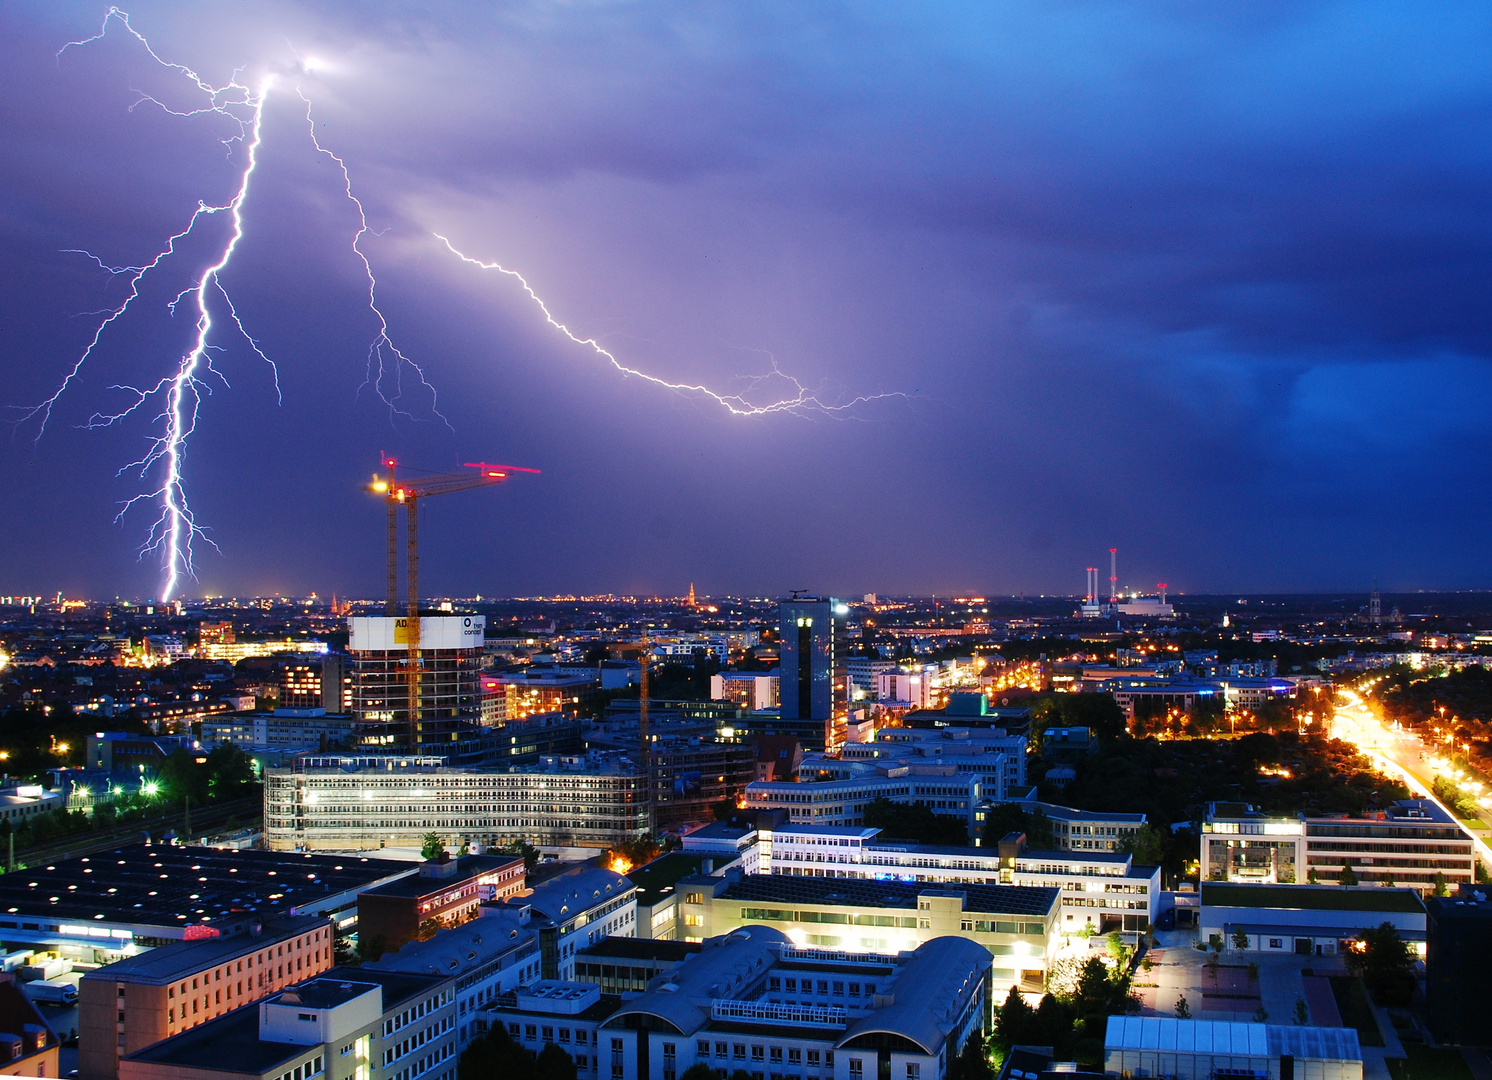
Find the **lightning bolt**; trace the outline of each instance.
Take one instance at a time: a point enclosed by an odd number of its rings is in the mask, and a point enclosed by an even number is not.
[[[153,504],[158,508],[138,555],[158,554],[164,574],[160,598],[170,600],[186,577],[195,577],[194,542],[216,546],[196,520],[187,498],[183,469],[189,440],[196,429],[204,396],[213,392],[209,376],[228,387],[224,374],[213,366],[213,355],[227,350],[218,342],[219,322],[227,324],[272,373],[278,399],[280,394],[279,369],[246,327],[222,278],[245,235],[244,209],[262,146],[264,109],[275,80],[268,75],[256,87],[241,79],[241,67],[225,85],[215,85],[190,67],[162,58],[122,8],[109,6],[95,35],[65,43],[55,55],[102,40],[117,21],[157,65],[188,80],[205,101],[196,108],[176,109],[143,91],[129,109],[148,103],[177,118],[218,117],[230,121],[230,134],[220,139],[229,161],[243,154],[236,187],[226,202],[199,201],[182,228],[168,236],[151,257],[133,265],[114,265],[86,250],[70,249],[126,283],[124,299],[114,307],[85,314],[100,317],[88,341],[50,396],[33,406],[11,411],[14,426],[36,421],[36,440],[43,438],[56,407],[100,348],[112,328],[127,317],[142,294],[142,284],[179,253],[179,247],[204,222],[225,216],[229,224],[215,259],[166,305],[173,317],[184,303],[196,309],[191,346],[155,382],[110,385],[125,401],[116,412],[93,412],[82,426],[88,429],[110,427],[154,409],[144,454],[121,468],[116,475],[132,472],[154,486],[124,501],[116,521],[138,505]],[[622,373],[674,392],[708,398],[735,416],[752,417],[782,413],[839,415],[871,401],[908,396],[898,392],[863,395],[844,402],[829,402],[772,363],[770,372],[751,378],[744,393],[721,393],[701,384],[669,381],[628,366],[593,338],[580,336],[557,319],[521,273],[462,253],[445,235],[434,234],[464,263],[515,278],[550,325],[576,344],[588,347]],[[312,146],[338,167],[344,194],[357,212],[357,225],[350,246],[363,268],[367,284],[367,306],[376,326],[368,348],[363,389],[371,388],[395,418],[421,419],[404,406],[406,370],[430,396],[430,412],[449,426],[425,371],[395,344],[378,300],[378,282],[362,242],[372,230],[344,159],[318,140],[310,100],[297,85]],[[747,395],[772,382],[786,382],[788,394],[770,402],[754,401]]]
[[[454,431],[446,417],[439,412],[437,392],[426,378],[423,369],[400,350],[390,337],[388,324],[377,303],[377,283],[370,261],[360,245],[363,239],[371,230],[363,203],[353,192],[351,178],[344,159],[322,145],[316,134],[310,100],[298,89],[298,93],[305,106],[305,116],[311,141],[317,152],[335,163],[341,174],[345,194],[358,213],[358,227],[350,247],[363,266],[367,283],[368,308],[377,320],[377,331],[369,347],[364,387],[371,386],[392,411],[409,419],[416,419],[413,415],[397,407],[394,403],[402,397],[402,373],[404,368],[410,368],[431,397],[431,411],[443,421],[449,430]],[[384,389],[389,382],[393,384],[392,397]]]
[[[124,395],[126,406],[113,413],[94,412],[82,426],[91,429],[113,426],[144,410],[160,406],[150,421],[157,426],[140,458],[123,466],[116,475],[135,472],[146,481],[155,476],[155,486],[123,502],[115,522],[139,504],[156,504],[159,509],[140,548],[140,557],[159,554],[164,576],[160,597],[168,601],[176,592],[183,577],[195,577],[194,541],[217,547],[198,524],[188,501],[183,476],[188,440],[195,431],[204,394],[212,392],[204,377],[210,374],[227,386],[227,379],[212,365],[212,354],[224,350],[215,341],[215,323],[210,299],[220,297],[233,328],[272,372],[278,400],[280,396],[279,369],[246,328],[222,278],[246,231],[243,214],[262,141],[264,109],[274,79],[268,76],[256,89],[239,80],[240,70],[223,86],[214,85],[192,68],[161,58],[123,9],[110,6],[96,34],[64,44],[56,55],[103,39],[117,21],[158,65],[191,81],[206,100],[199,108],[175,109],[142,92],[130,109],[147,102],[176,117],[220,116],[230,121],[236,133],[221,140],[231,160],[235,148],[242,148],[245,161],[232,196],[221,204],[200,200],[184,227],[169,236],[155,255],[138,265],[114,266],[90,252],[70,248],[126,282],[126,296],[116,307],[89,314],[102,315],[88,342],[50,397],[12,417],[16,426],[35,419],[38,442],[45,433],[56,406],[100,347],[107,332],[128,314],[140,296],[143,280],[163,266],[203,220],[226,214],[231,224],[216,258],[166,305],[173,316],[184,301],[197,309],[192,345],[166,376],[149,385],[116,384],[108,388]],[[420,368],[391,340],[388,324],[377,303],[376,280],[360,242],[370,230],[363,204],[355,197],[344,161],[317,142],[308,99],[296,88],[305,105],[313,146],[339,165],[346,195],[358,211],[359,227],[351,244],[368,278],[368,306],[378,325],[369,349],[367,382],[395,415],[418,419],[400,405],[404,368],[413,370],[435,406],[435,391]]]
[[[670,391],[700,396],[714,401],[734,416],[751,417],[783,413],[843,414],[872,401],[894,398],[907,399],[903,392],[889,392],[858,396],[848,401],[834,404],[826,402],[795,378],[780,370],[774,358],[770,373],[751,379],[754,385],[773,379],[785,381],[790,386],[790,395],[765,403],[755,403],[741,394],[721,393],[701,384],[673,382],[626,365],[594,338],[580,336],[555,317],[547,305],[520,272],[497,263],[480,260],[457,249],[448,237],[439,233],[432,233],[449,251],[464,263],[488,271],[495,271],[515,279],[538,308],[549,325],[557,330],[575,344],[587,347],[610,363],[613,368],[624,375],[639,378]]]

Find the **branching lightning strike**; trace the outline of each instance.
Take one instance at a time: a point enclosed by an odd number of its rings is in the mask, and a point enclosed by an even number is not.
[[[141,385],[117,384],[108,388],[124,395],[125,406],[114,412],[94,412],[82,427],[109,427],[159,404],[143,456],[119,469],[119,476],[134,470],[143,481],[156,477],[156,486],[125,501],[115,521],[140,503],[159,505],[139,554],[159,554],[164,574],[161,597],[169,601],[186,577],[194,577],[194,541],[216,546],[199,525],[187,500],[183,472],[188,440],[196,428],[204,394],[212,393],[209,375],[228,386],[211,359],[225,347],[216,343],[213,297],[221,298],[228,321],[255,355],[270,367],[279,397],[279,369],[246,328],[222,278],[245,234],[244,210],[262,143],[264,108],[275,79],[267,74],[258,87],[241,80],[242,68],[224,86],[214,85],[190,67],[163,59],[118,6],[109,7],[96,35],[64,44],[56,55],[103,39],[116,20],[158,65],[189,80],[206,101],[199,108],[175,109],[143,91],[130,109],[147,102],[175,117],[191,118],[211,115],[229,120],[231,134],[221,140],[230,161],[241,151],[243,163],[233,194],[223,202],[200,200],[183,228],[170,235],[152,256],[137,265],[112,265],[90,251],[71,249],[127,283],[125,298],[117,306],[85,314],[101,316],[88,342],[49,398],[16,413],[15,424],[37,421],[37,441],[44,435],[57,405],[98,350],[107,332],[130,312],[142,293],[142,283],[171,259],[203,220],[226,215],[230,224],[216,258],[166,305],[173,316],[185,301],[197,310],[191,346],[158,381]],[[700,384],[673,382],[626,365],[594,338],[579,336],[558,320],[521,273],[462,253],[445,235],[434,234],[464,263],[515,278],[553,328],[607,360],[617,371],[672,391],[709,398],[736,416],[761,416],[779,413],[842,414],[872,400],[907,397],[899,392],[863,395],[842,403],[830,403],[773,364],[770,372],[750,380],[753,389],[777,379],[790,386],[790,395],[763,404],[742,393],[722,393]],[[367,277],[367,305],[377,325],[367,353],[364,388],[371,388],[394,416],[418,419],[400,404],[406,367],[430,395],[430,412],[451,427],[437,407],[436,391],[421,368],[391,339],[389,324],[379,307],[377,279],[362,243],[371,230],[364,205],[354,192],[346,162],[317,139],[310,98],[296,85],[314,150],[337,165],[346,197],[356,209],[358,225],[350,244]]]
[[[554,316],[547,305],[520,272],[497,263],[480,260],[457,249],[446,235],[434,233],[450,252],[463,262],[483,270],[494,270],[515,279],[537,306],[548,323],[575,344],[588,347],[624,375],[636,377],[671,391],[697,395],[713,400],[734,415],[750,417],[782,413],[800,413],[841,414],[872,401],[907,397],[903,392],[890,392],[858,396],[843,403],[831,404],[823,401],[798,380],[782,371],[773,359],[771,372],[752,380],[755,384],[774,377],[790,384],[792,395],[763,404],[754,403],[742,394],[720,393],[704,385],[669,381],[628,366],[592,337],[581,337]]]
[[[213,542],[197,523],[187,499],[182,473],[188,439],[195,432],[203,394],[212,392],[204,377],[207,373],[228,384],[212,363],[212,354],[223,349],[215,343],[211,297],[221,297],[228,318],[254,354],[270,366],[278,399],[280,395],[279,370],[245,326],[222,278],[245,233],[243,209],[258,160],[265,104],[274,79],[268,75],[256,89],[240,81],[240,70],[223,86],[215,86],[189,67],[163,59],[118,6],[108,8],[97,34],[64,44],[57,54],[103,39],[116,20],[157,64],[190,80],[207,101],[201,108],[175,109],[143,92],[130,109],[148,101],[171,115],[186,118],[212,115],[228,119],[236,133],[222,140],[231,160],[235,148],[243,150],[244,164],[231,198],[219,204],[201,200],[183,228],[168,237],[161,249],[140,265],[114,266],[90,252],[70,248],[128,284],[125,299],[114,308],[94,313],[104,316],[53,394],[33,407],[20,411],[15,423],[37,420],[37,440],[43,436],[61,397],[69,390],[112,326],[125,317],[141,294],[142,281],[178,252],[178,245],[192,234],[202,220],[226,213],[232,224],[216,259],[167,305],[172,315],[189,296],[197,312],[194,341],[169,374],[149,386],[121,384],[108,387],[125,395],[126,407],[111,413],[94,412],[83,426],[93,428],[115,425],[157,401],[157,433],[149,437],[143,457],[120,468],[120,474],[136,470],[142,479],[158,476],[157,486],[125,501],[115,521],[139,503],[158,503],[159,513],[149,529],[139,555],[160,554],[164,575],[162,599],[170,599],[185,576],[194,576],[194,541]],[[306,119],[316,151],[331,158],[341,169],[346,195],[356,208],[360,224],[351,244],[368,277],[368,305],[378,325],[368,352],[368,383],[395,415],[415,418],[399,405],[403,367],[411,367],[435,403],[435,392],[419,367],[394,344],[376,298],[376,280],[360,242],[369,229],[363,204],[354,196],[345,163],[316,140],[308,99],[296,88],[306,106]]]

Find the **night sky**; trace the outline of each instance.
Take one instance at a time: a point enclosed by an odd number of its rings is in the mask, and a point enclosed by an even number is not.
[[[1121,584],[1189,591],[1491,587],[1492,182],[1492,10],[1487,5],[1103,2],[953,5],[753,3],[133,3],[130,17],[160,55],[219,83],[273,76],[241,245],[221,279],[281,382],[237,334],[224,333],[183,471],[195,512],[222,552],[198,544],[198,577],[186,593],[380,593],[383,509],[364,489],[383,451],[436,471],[475,459],[534,466],[544,474],[430,502],[421,524],[426,595],[622,592],[779,594],[796,587],[845,593],[1082,592],[1085,570],[1119,546]],[[52,393],[124,286],[75,248],[118,266],[149,259],[199,202],[227,200],[243,166],[220,116],[172,117],[141,94],[183,111],[203,105],[190,83],[158,66],[115,20],[102,40],[55,55],[63,43],[98,33],[106,5],[38,1],[0,5],[0,405],[29,406]],[[112,325],[38,442],[33,418],[3,438],[0,591],[147,596],[161,583],[158,558],[135,559],[154,512],[142,505],[114,523],[120,504],[151,485],[116,469],[144,451],[155,409],[103,431],[82,426],[171,370],[192,339],[191,315],[164,306],[216,257],[227,221],[213,220],[150,277],[129,316]],[[558,318],[641,371],[770,401],[785,390],[774,363],[828,403],[895,393],[841,412],[735,417],[711,400],[628,378],[551,327],[514,279],[461,264],[432,234],[440,232],[469,255],[520,270]],[[352,240],[358,221],[335,166],[312,146],[297,85],[312,102],[318,139],[344,158],[374,231],[364,239],[393,341],[424,368],[439,401],[406,378],[397,416],[362,382],[376,326]]]

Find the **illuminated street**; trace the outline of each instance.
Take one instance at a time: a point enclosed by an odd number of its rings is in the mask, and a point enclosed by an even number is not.
[[[1400,775],[1414,792],[1434,801],[1459,821],[1472,837],[1474,847],[1484,866],[1492,868],[1492,849],[1486,841],[1492,833],[1488,820],[1492,815],[1492,794],[1479,780],[1473,779],[1440,756],[1419,737],[1396,724],[1387,724],[1374,712],[1357,690],[1340,688],[1332,726],[1332,736],[1354,744],[1389,775]],[[1473,794],[1482,809],[1481,819],[1473,824],[1465,821],[1432,792],[1434,778],[1444,775]]]

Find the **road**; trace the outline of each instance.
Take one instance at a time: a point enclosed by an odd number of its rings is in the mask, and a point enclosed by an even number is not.
[[[1472,840],[1474,849],[1484,866],[1492,872],[1492,848],[1487,841],[1492,835],[1492,794],[1480,782],[1464,780],[1450,763],[1420,738],[1394,724],[1387,724],[1376,715],[1356,690],[1340,689],[1332,724],[1332,736],[1355,745],[1389,776],[1401,776],[1416,794],[1433,801],[1460,823]],[[1439,774],[1458,781],[1464,789],[1476,796],[1481,807],[1481,820],[1466,822],[1434,795],[1430,785]]]

